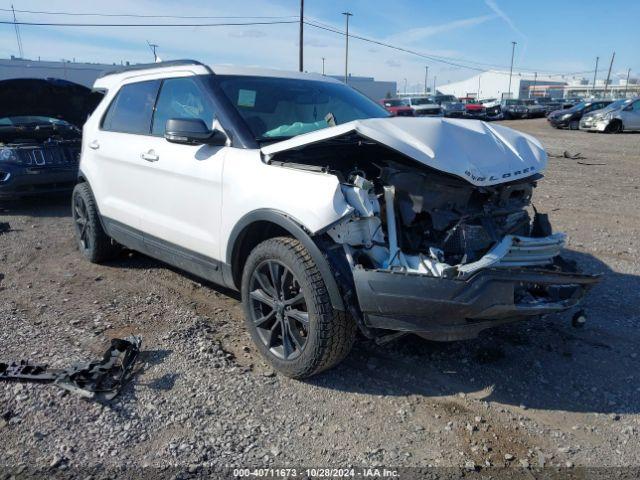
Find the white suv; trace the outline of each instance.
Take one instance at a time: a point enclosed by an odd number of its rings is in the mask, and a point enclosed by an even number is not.
[[[358,329],[369,338],[392,337],[399,332],[412,332],[437,340],[472,338],[483,329],[509,321],[563,310],[575,306],[597,277],[579,274],[559,256],[565,236],[552,233],[545,215],[528,213],[532,190],[546,163],[546,154],[536,139],[507,128],[482,122],[435,118],[390,118],[380,106],[342,83],[324,76],[228,67],[211,68],[194,61],[175,61],[129,68],[104,75],[94,85],[106,95],[84,126],[79,181],[71,200],[79,250],[92,262],[107,260],[125,246],[242,293],[247,327],[261,353],[282,373],[301,379],[335,365],[348,354]]]

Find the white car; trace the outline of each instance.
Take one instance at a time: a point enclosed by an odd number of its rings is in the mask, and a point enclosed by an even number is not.
[[[407,106],[410,106],[414,111],[415,116],[443,116],[443,112],[442,107],[438,104],[433,102],[430,97],[407,97],[403,99]]]
[[[509,321],[565,310],[576,305],[597,277],[579,274],[559,256],[566,236],[552,232],[544,215],[528,216],[531,193],[548,159],[536,139],[505,127],[478,122],[438,118],[391,118],[383,108],[342,83],[324,76],[223,66],[211,68],[191,60],[138,66],[106,74],[93,86],[106,95],[84,126],[79,179],[71,202],[79,251],[93,263],[115,256],[124,245],[216,283],[241,291],[248,330],[261,353],[282,373],[299,379],[334,366],[348,354],[358,329],[371,338],[411,331],[435,340],[471,338],[484,329]]]
[[[620,133],[628,131],[640,131],[640,98],[621,99],[616,101],[601,109],[596,110],[586,114],[581,118],[579,127],[581,130],[612,133]]]

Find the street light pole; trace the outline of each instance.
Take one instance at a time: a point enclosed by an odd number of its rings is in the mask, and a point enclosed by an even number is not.
[[[325,73],[325,57],[322,57],[322,74],[324,77]]]
[[[300,0],[300,5],[299,28],[299,71],[303,73],[303,41],[304,9],[304,0]]]
[[[596,57],[596,62],[593,80],[593,89],[592,94],[593,96],[596,88],[596,78],[598,70],[599,57]]]
[[[346,23],[346,33],[345,56],[345,70],[344,79],[345,83],[348,83],[348,59],[349,37],[349,17],[354,15],[353,14],[347,11],[348,12],[342,12],[343,15],[345,15]]]
[[[424,92],[426,96],[428,89],[428,66],[425,66],[425,81],[424,83],[425,87]]]
[[[407,90],[407,78],[404,78],[404,93],[406,96]]]
[[[604,92],[604,96],[606,99],[606,95],[610,78],[611,71],[615,56],[615,50],[612,55],[606,81],[605,80]]]
[[[435,96],[436,92],[436,82],[437,76],[434,75],[433,84],[433,93]]]
[[[537,72],[534,72],[534,76],[533,93],[535,97],[535,93],[537,81]],[[529,91],[529,98],[531,98],[531,88]]]
[[[509,86],[508,90],[509,98],[511,98],[511,90],[512,76],[514,57],[515,47],[517,43],[518,42],[512,41],[512,51],[511,62],[509,78]]]
[[[630,71],[631,69],[629,67],[627,74],[624,93],[624,98],[628,97],[627,96],[627,92],[629,81],[630,75]]]

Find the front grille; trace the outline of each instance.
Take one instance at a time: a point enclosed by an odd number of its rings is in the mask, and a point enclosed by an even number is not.
[[[76,145],[56,145],[54,146],[45,146],[23,147],[16,148],[15,152],[19,163],[26,166],[39,167],[72,166],[79,163],[80,147]]]
[[[409,111],[398,111],[397,114],[397,116],[413,116],[413,112]]]
[[[433,108],[431,109],[423,109],[418,111],[417,114],[421,116],[428,116],[439,115],[442,111],[438,108]]]

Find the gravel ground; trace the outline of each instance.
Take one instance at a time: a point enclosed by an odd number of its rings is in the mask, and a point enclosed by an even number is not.
[[[443,344],[408,336],[382,347],[360,340],[347,360],[337,368],[303,383],[276,375],[257,354],[245,332],[237,294],[200,281],[139,254],[127,253],[107,266],[92,265],[83,260],[75,249],[67,199],[52,199],[0,205],[0,222],[9,222],[13,230],[0,236],[0,360],[27,358],[56,367],[100,357],[112,338],[135,333],[143,336],[143,349],[135,376],[116,399],[104,404],[79,398],[52,385],[0,382],[0,451],[6,467],[34,466],[51,476],[95,468],[107,476],[128,475],[122,468],[158,467],[158,471],[196,474],[208,465],[246,467],[443,466],[470,470],[491,466],[540,467],[640,467],[640,275],[640,134],[602,135],[551,129],[543,119],[503,122],[538,137],[552,154],[581,152],[586,159],[553,158],[533,198],[538,209],[549,213],[555,229],[568,232],[570,254],[586,270],[605,275],[585,303],[590,318],[583,329],[572,328],[569,314],[501,327],[475,340]]]

